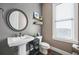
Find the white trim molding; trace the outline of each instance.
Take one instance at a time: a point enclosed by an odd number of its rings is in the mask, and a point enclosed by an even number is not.
[[[51,46],[51,50],[55,51],[63,55],[72,55],[72,54],[63,50],[56,48]]]

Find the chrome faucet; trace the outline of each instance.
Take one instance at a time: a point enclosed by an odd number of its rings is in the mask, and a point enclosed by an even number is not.
[[[22,35],[22,33],[18,33],[20,34],[17,36],[21,37]]]

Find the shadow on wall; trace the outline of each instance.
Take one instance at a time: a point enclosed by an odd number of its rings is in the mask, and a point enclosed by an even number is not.
[[[12,47],[10,48],[7,43],[7,39],[3,40],[0,42],[0,55],[5,55],[3,54],[8,55],[16,55],[18,50],[17,51],[17,47]]]

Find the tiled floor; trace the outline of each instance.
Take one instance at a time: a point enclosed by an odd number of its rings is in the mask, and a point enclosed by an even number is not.
[[[48,55],[61,55],[61,54],[50,49],[48,49]]]
[[[63,55],[54,51],[52,51],[47,55]],[[43,54],[39,52],[37,55],[43,55]]]
[[[51,55],[63,55],[59,53],[58,53],[54,51],[53,52],[52,50]]]

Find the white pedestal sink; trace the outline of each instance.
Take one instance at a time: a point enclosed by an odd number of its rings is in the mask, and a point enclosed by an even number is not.
[[[27,35],[23,35],[25,36],[17,37],[8,37],[7,40],[9,47],[18,46],[18,54],[21,55],[26,55],[26,44],[31,41],[34,40],[34,37]]]
[[[18,46],[18,55],[27,55],[26,52],[26,44],[21,44],[23,45]]]

